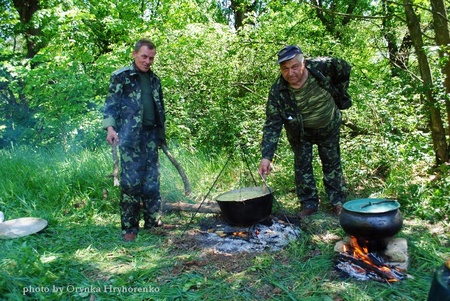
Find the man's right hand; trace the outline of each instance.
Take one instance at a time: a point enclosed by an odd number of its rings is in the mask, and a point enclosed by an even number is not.
[[[265,158],[261,160],[259,167],[259,172],[261,176],[265,179],[267,175],[271,172],[272,168],[271,162],[269,159],[265,159]]]
[[[112,145],[117,144],[119,142],[119,138],[117,133],[112,126],[109,126],[107,129],[107,135],[106,140]]]

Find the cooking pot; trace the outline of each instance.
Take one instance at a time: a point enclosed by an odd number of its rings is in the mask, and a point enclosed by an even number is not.
[[[265,189],[261,187],[247,187],[226,192],[219,195],[216,199],[224,218],[232,225],[243,226],[250,226],[265,220],[269,217],[272,211],[273,199],[273,195],[267,187]]]
[[[403,222],[401,211],[399,211],[400,205],[397,201],[393,200],[378,198],[366,198],[349,201],[343,204],[343,209],[339,217],[340,225],[347,234],[354,236],[360,240],[373,241],[381,241],[394,236],[399,232],[402,226]]]
[[[446,263],[439,267],[434,274],[427,301],[450,301],[450,259],[448,259]]]

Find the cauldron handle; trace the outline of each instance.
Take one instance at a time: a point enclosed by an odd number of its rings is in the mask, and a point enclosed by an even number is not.
[[[394,200],[382,200],[384,201],[374,202],[370,202],[369,200],[369,203],[361,206],[360,209],[374,205],[377,205],[383,203],[397,202]]]

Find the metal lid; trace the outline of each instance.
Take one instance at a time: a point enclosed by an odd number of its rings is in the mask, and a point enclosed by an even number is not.
[[[347,202],[343,204],[343,208],[349,211],[359,213],[382,213],[389,212],[394,210],[399,209],[400,205],[396,200],[392,200],[380,198],[366,198],[364,199],[358,199]]]

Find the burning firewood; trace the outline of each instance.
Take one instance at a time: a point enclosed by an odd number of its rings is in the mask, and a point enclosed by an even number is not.
[[[382,256],[375,252],[368,252],[367,249],[358,245],[356,238],[352,237],[351,241],[347,244],[343,244],[343,250],[338,255],[336,262],[336,268],[342,272],[346,273],[346,274],[359,280],[368,280],[370,279],[381,282],[397,282],[405,279],[406,275],[398,268],[390,265],[385,262]]]
[[[338,254],[338,260],[337,267],[342,271],[346,272],[348,275],[361,280],[370,279],[375,280],[381,282],[395,282],[406,279],[406,277],[403,273],[396,268],[388,265],[383,262],[380,262],[378,258],[376,263],[356,258],[357,257],[343,253]],[[373,254],[371,257],[368,256],[368,258],[376,258]]]

